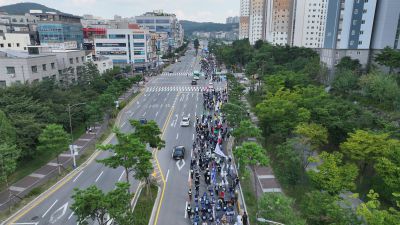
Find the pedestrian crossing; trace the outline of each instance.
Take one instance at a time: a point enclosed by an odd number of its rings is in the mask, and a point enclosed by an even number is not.
[[[152,87],[148,87],[144,90],[147,92],[196,92],[208,90],[208,88],[207,87],[191,86],[154,86]],[[218,91],[222,91],[223,89],[223,87],[215,87],[215,90]]]
[[[174,73],[164,72],[160,75],[163,76],[170,76],[168,77],[177,76],[190,76],[194,75],[190,72],[178,72]]]

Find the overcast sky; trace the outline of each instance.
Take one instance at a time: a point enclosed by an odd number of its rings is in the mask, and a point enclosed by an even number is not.
[[[69,13],[77,15],[90,14],[106,18],[113,18],[114,15],[120,15],[124,17],[130,17],[142,14],[145,12],[161,9],[165,12],[175,13],[178,17],[180,19],[204,22],[220,22],[224,23],[226,18],[230,16],[239,16],[240,0],[29,0],[22,1],[20,0],[0,0],[0,5],[5,5],[20,2],[32,2],[39,3],[66,13]]]

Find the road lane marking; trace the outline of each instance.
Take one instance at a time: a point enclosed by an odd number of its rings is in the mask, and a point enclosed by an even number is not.
[[[59,200],[55,200],[55,201],[48,209],[42,216],[43,219],[47,214],[54,206],[58,201]]]
[[[196,104],[195,106],[197,110],[198,105]]]
[[[49,223],[50,222],[52,224],[56,223],[56,222],[64,216],[68,208],[68,204],[70,203],[66,202],[65,204],[55,211],[54,211],[50,217]]]
[[[69,216],[67,220],[70,220],[74,214],[74,212],[72,212]]]
[[[177,141],[179,137],[179,133],[177,133],[176,138]]]
[[[82,170],[75,178],[73,181],[73,182],[77,182],[75,181],[81,176],[84,171]]]
[[[165,182],[169,181],[168,180],[169,174],[169,168],[166,175]]]
[[[188,202],[186,201],[184,212],[184,218],[187,218],[187,212]]]
[[[125,169],[121,174],[118,180],[118,183],[120,181],[125,173]]]
[[[179,160],[176,162],[176,164],[177,165],[179,172],[185,165],[185,160],[183,159]],[[182,162],[181,164],[179,163]]]
[[[126,124],[126,120],[122,125],[121,127],[124,127]]]
[[[157,117],[159,112],[157,110],[155,117]]]
[[[192,134],[192,140],[194,140],[194,134]]]
[[[98,176],[95,181],[96,182],[99,180],[102,175],[104,171],[102,171]]]
[[[144,118],[147,112],[144,112],[143,116]]]

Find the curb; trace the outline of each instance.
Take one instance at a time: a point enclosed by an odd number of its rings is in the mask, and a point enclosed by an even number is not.
[[[153,225],[154,223],[155,216],[157,209],[158,204],[159,204],[161,196],[161,188],[160,186],[156,186],[158,187],[157,197],[155,202],[153,206],[152,212],[150,217],[148,225]]]

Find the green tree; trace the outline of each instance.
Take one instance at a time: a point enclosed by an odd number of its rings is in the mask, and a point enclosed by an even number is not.
[[[345,69],[341,70],[338,70],[336,73],[332,84],[333,90],[336,93],[340,95],[346,96],[359,89],[360,88],[358,84],[359,80],[359,76],[356,75],[353,71]]]
[[[247,138],[260,138],[261,136],[261,130],[256,126],[249,120],[242,120],[237,128],[235,129],[234,130],[232,134],[234,137],[238,139],[238,143],[244,142],[243,141]]]
[[[118,130],[113,131],[116,135],[118,143],[113,145],[114,144],[103,145],[99,146],[99,149],[106,151],[112,150],[115,154],[105,159],[97,160],[100,163],[102,163],[107,166],[113,168],[123,167],[125,171],[126,182],[129,184],[130,183],[129,176],[131,172],[135,171],[140,164],[139,159],[143,152],[147,151],[145,144],[141,142],[139,138],[134,136],[131,134],[126,134],[122,133]]]
[[[255,166],[268,166],[269,162],[269,158],[266,155],[266,153],[264,149],[258,144],[254,142],[243,142],[241,146],[237,147],[234,152],[236,158],[241,166],[245,166],[243,167],[249,166],[253,173],[254,179],[254,185],[256,192],[256,196],[258,196],[258,188],[256,188],[257,183],[257,179],[255,171]]]
[[[132,215],[130,203],[132,195],[129,192],[129,184],[125,183],[116,183],[116,189],[104,194],[100,189],[93,185],[84,190],[75,189],[72,198],[75,202],[71,205],[71,209],[77,218],[77,224],[89,224],[89,220],[95,220],[100,225],[106,225],[112,220],[118,224],[125,225],[134,224],[134,219]]]
[[[400,189],[400,145],[396,145],[398,146],[392,146],[389,150],[387,156],[384,156],[378,157],[374,167],[376,171],[379,176],[383,181],[385,185],[385,189],[389,189],[387,190],[391,196],[392,193],[398,192]]]
[[[69,136],[62,127],[62,126],[55,124],[50,124],[46,126],[46,127],[40,135],[39,138],[39,144],[37,148],[39,152],[43,154],[47,154],[56,155],[57,157],[57,161],[59,174],[61,174],[61,166],[62,166],[59,161],[59,154],[67,149],[68,149],[69,141],[70,141]]]
[[[281,193],[264,193],[260,199],[258,203],[258,208],[261,210],[258,216],[269,220],[276,221],[288,225],[305,225],[306,223],[300,216],[296,214],[294,207],[294,200],[288,197]]]
[[[198,38],[197,40],[196,38],[193,43],[194,45],[194,47],[196,51],[196,56],[198,54],[198,50],[200,45],[199,42]]]
[[[242,102],[236,101],[230,101],[229,103],[223,104],[221,110],[224,114],[231,127],[238,127],[241,120],[243,119],[247,119],[247,110]]]
[[[130,124],[134,127],[134,131],[133,134],[134,136],[139,138],[142,143],[148,144],[152,148],[156,148],[159,150],[165,147],[165,141],[161,139],[161,134],[162,134],[157,124],[154,120],[149,121],[145,124],[141,124],[140,121],[136,120],[130,120]]]
[[[344,56],[336,66],[337,69],[340,70],[349,70],[353,72],[359,73],[361,69],[361,65],[358,59],[353,59],[350,57],[348,56]]]
[[[385,47],[381,52],[376,55],[375,60],[378,64],[383,65],[389,67],[389,73],[392,73],[394,68],[395,69],[400,68],[400,52],[389,47]]]
[[[294,92],[287,90],[279,90],[274,94],[270,96],[265,100],[261,103],[256,106],[256,112],[258,115],[262,124],[268,133],[273,133],[284,136],[301,122],[307,122],[310,118],[310,112],[305,108],[299,106],[298,103],[300,100],[301,96]]]
[[[263,46],[264,42],[264,41],[260,39],[261,40],[257,40],[254,45],[255,50],[256,49],[259,49]]]
[[[375,192],[373,191],[375,190],[370,190],[370,191],[367,196],[368,197],[368,201],[364,203],[361,203],[357,208],[357,214],[360,216],[365,220],[367,224],[372,225],[396,225],[400,224],[400,212],[394,208],[384,209],[381,206],[381,204],[378,199],[379,198],[379,194]]]
[[[350,204],[336,196],[332,196],[326,192],[313,191],[306,194],[302,199],[300,205],[301,210],[304,217],[309,225],[329,225],[333,224],[338,225],[357,225],[361,224],[357,217],[353,212],[349,205]]]
[[[375,104],[389,110],[399,109],[400,105],[400,88],[394,76],[376,72],[365,75],[361,77],[359,82],[362,89],[362,94],[366,99],[370,103]]]
[[[339,146],[344,155],[346,155],[349,159],[358,164],[360,169],[361,175],[363,175],[367,166],[370,165],[372,166],[375,161],[380,157],[387,156],[393,146],[399,145],[399,141],[394,139],[390,139],[388,133],[377,133],[369,131],[360,130],[356,130],[354,133],[350,133],[348,139]]]
[[[310,146],[311,150],[316,150],[328,143],[328,132],[326,128],[319,124],[313,123],[301,123],[295,127],[294,133],[298,135],[300,138],[301,142],[305,145],[306,145]]]
[[[4,112],[0,110],[0,142],[2,143],[15,144],[16,142],[16,132],[15,128],[11,123],[11,122],[6,116]]]
[[[9,176],[14,172],[15,172],[17,165],[17,160],[19,159],[20,155],[20,150],[16,148],[16,146],[5,143],[1,143],[0,146],[0,172],[1,170],[0,177],[0,183],[5,183],[7,188],[9,191],[9,197],[11,197],[12,193],[10,189],[8,189],[10,185],[9,182]]]
[[[358,168],[353,164],[344,164],[342,161],[343,155],[339,152],[335,152],[332,154],[326,152],[322,152],[317,159],[317,157],[310,159],[315,162],[319,162],[319,164],[315,170],[310,170],[307,172],[310,178],[318,189],[327,191],[331,194],[337,194],[343,191],[347,190],[351,190],[355,188],[355,180],[358,175]]]

